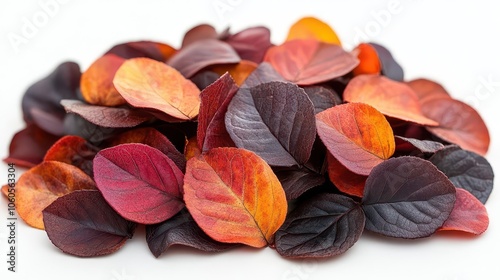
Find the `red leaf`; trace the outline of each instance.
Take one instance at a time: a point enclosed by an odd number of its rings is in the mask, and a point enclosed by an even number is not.
[[[157,149],[141,144],[125,144],[102,150],[96,156],[94,160],[94,175],[97,186],[108,203],[125,219],[144,224],[153,224],[162,222],[173,216],[183,208],[182,195],[183,174],[174,162]]]
[[[241,58],[241,59],[248,60],[252,61],[256,63],[261,63],[267,50],[272,46],[270,39],[270,31],[267,27],[259,26],[245,29],[233,35],[231,35],[224,40],[230,45],[231,45]]]
[[[438,231],[460,231],[470,233],[477,235],[482,234],[488,228],[489,220],[485,206],[475,197],[466,190],[457,187],[456,192],[456,201],[453,209],[449,217]]]
[[[54,144],[47,152],[44,158],[44,161],[57,161],[66,163],[75,166],[79,168],[83,171],[90,176],[93,176],[93,160],[95,156],[99,149],[85,140],[85,139],[78,136],[73,136],[69,135],[63,137]]]

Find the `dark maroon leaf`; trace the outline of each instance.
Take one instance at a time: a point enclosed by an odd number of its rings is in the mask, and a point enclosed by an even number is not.
[[[217,147],[234,147],[234,143],[226,130],[224,119],[229,104],[233,97],[239,89],[230,75],[226,73],[218,80],[203,90],[200,94],[201,101],[199,114],[197,135],[198,147],[202,152]]]
[[[63,123],[66,113],[63,107],[59,102],[63,99],[77,99],[81,74],[79,66],[73,62],[66,62],[59,65],[51,74],[29,87],[25,93],[22,100],[22,107],[24,119],[28,124],[35,122],[37,126],[50,133],[59,136],[64,134]]]
[[[218,35],[217,32],[213,26],[206,24],[201,24],[192,28],[185,33],[182,43],[182,48],[184,48],[189,45],[197,41],[208,39],[217,39]]]
[[[494,175],[493,169],[487,160],[483,157],[473,152],[464,150],[457,146],[453,145],[436,152],[429,160],[440,170],[445,174],[456,187],[464,189],[468,191],[484,204],[486,203],[493,189]]]
[[[202,90],[217,80],[220,76],[220,75],[212,71],[206,70],[199,72],[189,79],[201,90]]]
[[[342,254],[355,244],[363,232],[365,221],[365,217],[361,206],[349,197],[336,194],[328,194],[324,193],[313,197],[303,202],[289,214],[283,226],[277,231],[275,239],[276,249],[279,254],[286,257],[295,258],[322,257],[328,257]]]
[[[156,42],[148,41],[137,41],[135,42],[128,42],[116,45],[106,52],[106,54],[114,54],[123,58],[127,59],[141,57],[145,57],[153,59],[159,61],[166,61],[176,50],[165,44]]]
[[[242,59],[252,61],[256,63],[261,63],[267,50],[272,46],[270,39],[270,31],[267,27],[259,26],[257,27],[248,28],[226,38],[225,41],[234,48],[234,49]]]
[[[159,150],[167,156],[184,172],[186,165],[186,160],[184,156],[169,139],[168,137],[153,128],[147,127],[145,128],[139,128],[127,131],[115,137],[108,145],[108,147],[116,146],[121,144],[132,143],[141,143],[150,146]],[[182,142],[182,148],[184,148],[185,142],[185,137],[183,133],[179,140],[178,138],[178,142]]]
[[[77,114],[88,121],[98,126],[114,128],[124,128],[133,127],[138,125],[151,119],[151,116],[139,110],[127,108],[121,108],[101,106],[90,105],[77,100],[62,100],[61,103],[67,112]]]
[[[213,39],[207,39],[194,42],[179,51],[169,59],[168,64],[181,72],[184,77],[189,78],[205,67],[217,64],[239,63],[240,58],[231,46],[226,43]]]
[[[82,190],[73,192],[59,198],[43,210],[43,219],[47,235],[54,245],[66,253],[81,257],[90,257],[110,254],[121,248],[124,244],[126,240],[132,238],[136,225],[124,219],[113,210],[106,202],[99,191],[95,190]]]
[[[3,160],[7,163],[13,163],[19,166],[30,168],[42,162],[46,152],[59,138],[59,136],[52,135],[34,124],[28,124],[27,127],[15,134],[12,139],[9,148],[9,156]]]
[[[416,157],[400,157],[386,160],[374,168],[368,177],[365,186],[362,204],[366,217],[366,229],[386,236],[402,238],[420,238],[429,236],[442,226],[452,211],[456,197],[455,188],[449,179],[430,162]]]
[[[64,121],[64,126],[65,134],[70,135],[74,135],[79,136],[85,139],[91,143],[96,146],[100,146],[106,140],[120,133],[125,129],[121,128],[111,128],[99,126],[94,124],[75,114],[67,114]]]
[[[250,88],[241,88],[233,98],[228,108],[225,120],[226,128],[237,147],[253,151],[265,160],[269,165],[282,166],[303,165],[309,159],[316,136],[314,109],[313,105],[303,90],[294,84],[283,82],[271,82]]]
[[[244,87],[248,88],[257,86],[261,84],[275,81],[286,82],[286,80],[267,62],[262,62],[247,78],[244,83],[241,87],[244,88]]]
[[[97,187],[101,192],[106,200],[120,215],[128,220],[144,224],[153,224],[162,222],[170,218],[180,211],[184,206],[182,199],[183,174],[173,161],[157,149],[143,144],[132,143],[134,144],[125,144],[102,150],[94,157],[94,177]]]
[[[368,43],[374,47],[376,51],[382,66],[382,74],[387,77],[393,80],[403,82],[404,80],[404,72],[402,68],[393,57],[391,53],[384,47],[378,44],[374,43]]]
[[[399,136],[395,136],[396,144],[396,150],[399,150],[397,151],[412,149],[411,147],[418,150],[423,153],[427,153],[432,154],[445,147],[442,143],[429,140],[420,140],[412,138],[407,138]]]
[[[313,104],[315,109],[315,114],[319,113],[327,109],[337,105],[342,104],[342,100],[335,91],[333,91],[330,87],[317,85],[312,86],[307,86],[303,87],[306,93]]]
[[[236,244],[222,243],[214,240],[201,230],[187,210],[185,208],[173,217],[159,224],[151,225],[146,225],[146,239],[150,250],[156,258],[158,257],[168,250],[168,248],[173,245],[182,245],[191,247],[208,252],[220,252],[237,246]]]

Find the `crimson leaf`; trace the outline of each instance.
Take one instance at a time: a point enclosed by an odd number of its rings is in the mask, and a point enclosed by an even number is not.
[[[485,158],[473,152],[464,150],[457,146],[453,145],[445,148],[435,153],[429,160],[440,170],[447,176],[456,187],[466,189],[480,201],[485,204],[489,197],[493,189],[494,173],[492,167]]]
[[[400,157],[386,160],[374,168],[366,180],[362,204],[366,217],[366,229],[386,236],[402,238],[420,238],[429,236],[442,226],[449,216],[453,208],[456,197],[455,188],[447,177],[428,161],[415,157]]]
[[[303,90],[294,84],[283,82],[269,82],[250,88],[241,88],[233,98],[228,108],[225,119],[226,129],[237,147],[250,150],[261,156],[269,165],[282,166],[302,165],[309,159],[316,134],[314,111],[313,105]]]
[[[328,257],[341,254],[348,250],[359,238],[364,229],[365,219],[361,206],[352,199],[343,195],[323,193],[315,196],[303,202],[289,214],[284,224],[278,231],[275,238],[276,249],[279,254],[286,257],[295,258],[318,257]]]
[[[90,257],[110,254],[121,248],[124,244],[126,240],[131,238],[137,224],[125,220],[108,205],[98,190],[82,190],[70,193],[59,198],[43,210],[43,219],[46,231],[49,238],[53,244],[64,252],[73,255],[83,257]]]

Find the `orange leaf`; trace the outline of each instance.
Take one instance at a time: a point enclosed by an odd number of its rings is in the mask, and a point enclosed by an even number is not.
[[[360,175],[368,175],[375,166],[392,156],[395,150],[395,141],[392,129],[385,116],[371,106],[360,103],[351,103],[335,106],[316,115],[316,124],[318,134],[330,153],[349,170]]]
[[[471,107],[463,102],[446,97],[428,99],[422,105],[423,113],[428,117],[437,121],[440,125],[436,127],[427,127],[427,130],[446,141],[459,145],[461,148],[472,151],[481,155],[485,155],[488,150],[490,142],[490,137],[486,125],[479,114]]]
[[[364,74],[380,74],[382,68],[378,54],[376,50],[371,44],[362,43],[352,52],[356,54],[360,62],[358,66],[353,70],[354,75],[356,76]]]
[[[186,160],[188,160],[192,158],[197,157],[201,154],[201,151],[198,145],[196,136],[192,137],[187,140],[187,143],[184,149],[184,153]]]
[[[343,50],[340,46],[321,42],[313,40],[295,40],[286,42],[282,45],[269,48],[263,61],[269,62],[277,72],[283,76],[283,78],[301,85],[309,85],[324,82],[347,74],[357,66],[358,62],[357,58]]]
[[[327,154],[328,170],[328,174],[331,182],[342,192],[346,194],[358,197],[363,197],[364,188],[367,176],[359,175],[354,173],[349,170],[344,166],[334,157],[329,153]]]
[[[92,189],[96,188],[94,181],[86,174],[78,168],[65,163],[53,161],[45,161],[29,170],[22,175],[16,185],[16,209],[20,217],[29,225],[36,228],[44,229],[42,211],[49,205],[58,198],[75,190]]]
[[[344,92],[344,100],[350,102],[359,102],[371,105],[385,115],[399,119],[423,125],[435,126],[439,124],[435,121],[428,118],[422,113],[417,94],[407,85],[403,83],[394,81],[382,76],[376,75],[361,75],[352,79],[348,84]]]
[[[256,69],[258,65],[254,62],[246,60],[242,60],[237,64],[231,64],[217,65],[210,69],[221,76],[225,73],[228,72],[234,80],[237,85],[240,87],[250,74]]]
[[[113,79],[117,70],[118,70],[125,60],[125,59],[113,54],[107,54],[96,60],[81,76],[81,92],[86,102],[96,105],[109,106],[118,106],[126,103],[126,102],[113,85]]]
[[[266,162],[252,152],[243,149],[231,148],[213,148],[203,155],[193,158],[188,161],[184,184],[184,200],[189,211],[199,226],[211,237],[215,240],[228,243],[242,243],[254,247],[264,247],[272,241],[274,234],[284,222],[287,211],[287,203],[284,191],[278,179]]]
[[[164,63],[146,58],[134,58],[126,61],[117,72],[113,82],[116,88],[129,104],[135,107],[144,108],[155,109],[175,118],[183,120],[187,120],[192,119],[198,115],[200,103],[199,90],[196,85],[182,76],[178,71]]]
[[[417,95],[419,99],[421,104],[429,99],[439,97],[437,98],[445,97],[452,98],[449,94],[444,88],[444,87],[437,83],[428,79],[424,79],[420,78],[421,79],[416,79],[406,83],[411,87]]]
[[[312,17],[304,17],[292,25],[289,31],[286,41],[289,41],[297,39],[312,39],[323,42],[332,44],[341,45],[340,40],[335,32],[329,25],[322,21],[316,18]]]

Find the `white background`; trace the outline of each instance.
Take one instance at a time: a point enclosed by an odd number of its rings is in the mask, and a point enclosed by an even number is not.
[[[163,41],[179,48],[183,33],[196,24],[211,22],[220,32],[229,24],[234,32],[255,25],[267,25],[272,31],[272,39],[277,45],[283,41],[290,25],[302,16],[315,15],[333,26],[346,46],[354,45],[360,32],[365,32],[370,40],[383,44],[390,49],[406,71],[406,78],[427,77],[441,82],[453,96],[472,104],[484,118],[490,130],[492,143],[488,157],[498,174],[500,163],[498,140],[500,131],[498,126],[500,85],[500,8],[495,1],[429,1],[423,0],[395,1],[396,8],[387,18],[389,0],[373,1],[217,0],[195,1],[83,1],[67,0],[44,22],[42,13],[46,13],[37,1],[2,0],[0,15],[0,82],[1,108],[0,157],[6,157],[11,136],[23,127],[20,103],[22,94],[29,85],[52,71],[55,66],[66,60],[77,61],[84,70],[107,49],[119,42],[147,39]],[[192,279],[415,279],[465,280],[470,279],[500,279],[500,196],[495,189],[487,204],[490,220],[488,232],[477,238],[440,234],[426,239],[411,241],[384,238],[365,233],[354,247],[341,256],[324,260],[309,262],[285,260],[270,248],[260,249],[242,248],[219,254],[208,254],[178,247],[172,248],[157,260],[148,250],[143,232],[139,231],[121,250],[109,256],[85,259],[65,255],[52,245],[44,232],[26,226],[22,221],[18,221],[18,273],[7,272],[6,255],[7,251],[6,200],[0,198],[0,279],[100,279],[105,280]],[[33,22],[38,15],[38,30],[21,45],[13,45],[8,39],[15,34],[21,36],[26,20]],[[1,164],[0,186],[7,182],[7,165]],[[217,11],[216,6],[230,9]]]

